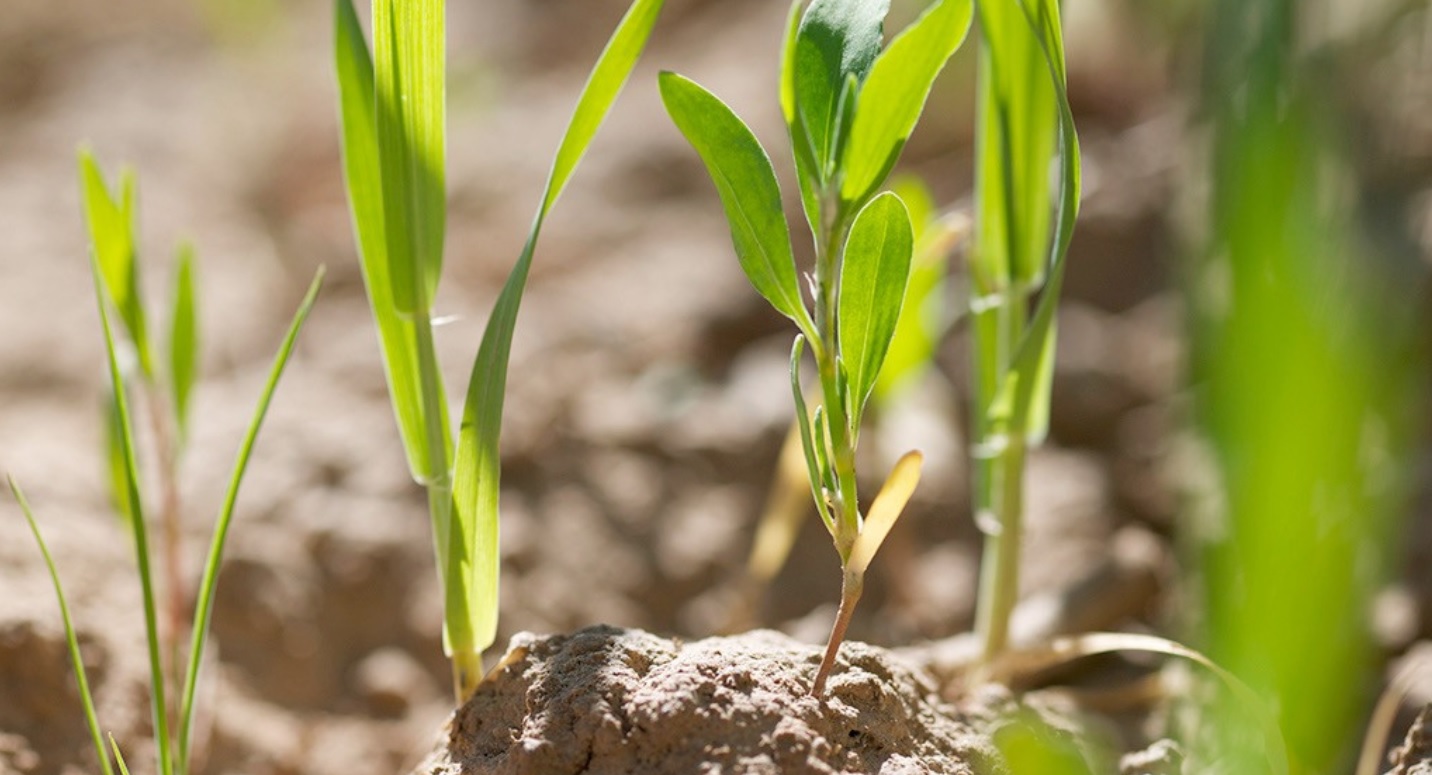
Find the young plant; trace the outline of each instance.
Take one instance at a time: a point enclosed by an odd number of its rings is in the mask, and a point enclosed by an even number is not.
[[[445,224],[445,173],[444,0],[373,0],[374,53],[371,56],[351,0],[336,0],[336,70],[340,89],[344,166],[369,302],[377,325],[391,397],[408,460],[415,479],[426,486],[444,602],[444,649],[452,661],[455,693],[459,703],[472,694],[483,674],[481,655],[496,637],[499,566],[498,543],[499,441],[507,368],[516,319],[540,229],[639,58],[665,0],[635,0],[612,36],[582,92],[555,159],[524,248],[498,298],[471,371],[456,451],[433,341],[433,306],[441,271]]]
[[[805,215],[815,245],[815,264],[809,277],[810,307],[801,291],[779,188],[770,159],[751,131],[722,101],[694,82],[669,71],[660,76],[662,98],[672,119],[704,161],[724,205],[739,263],[758,292],[798,326],[791,361],[791,380],[802,447],[816,508],[834,541],[843,569],[841,602],[823,660],[812,685],[812,695],[821,695],[862,589],[865,570],[919,481],[920,453],[911,451],[899,460],[866,514],[861,512],[856,485],[855,456],[863,412],[889,348],[906,291],[913,248],[913,232],[907,208],[895,193],[878,193],[921,114],[933,81],[965,36],[972,16],[969,0],[938,0],[886,47],[881,44],[888,0],[814,0],[802,14],[799,0],[792,5],[785,38],[779,97],[792,146]],[[799,371],[807,344],[813,353],[820,388],[814,411],[808,409]]]
[[[1055,345],[1055,311],[1062,286],[1066,256],[1078,209],[1080,164],[1078,142],[1068,98],[1058,0],[978,0],[981,35],[978,86],[975,237],[970,262],[970,314],[973,343],[972,395],[973,513],[986,537],[977,605],[977,625],[985,663],[1006,649],[1010,616],[1018,596],[1024,462],[1029,449],[1041,443],[1047,432]],[[1049,167],[1057,147],[1061,172],[1052,223]]]
[[[125,389],[142,399],[153,438],[160,491],[157,523],[162,532],[163,652],[169,680],[179,680],[179,651],[185,628],[187,588],[184,583],[181,528],[182,505],[177,475],[188,430],[190,395],[197,376],[200,345],[195,292],[194,250],[186,243],[178,249],[165,357],[157,356],[149,332],[150,313],[142,296],[135,220],[137,203],[136,180],[130,171],[121,175],[118,197],[112,194],[92,154],[83,149],[78,159],[85,214],[93,242],[94,254],[133,357],[122,360]],[[127,524],[132,519],[125,494],[122,436],[116,412],[106,411],[106,442],[111,495],[116,508]]]
[[[164,643],[158,626],[158,608],[134,430],[121,357],[110,315],[117,315],[128,333],[142,369],[151,373],[152,365],[146,366],[143,308],[139,300],[134,250],[134,178],[127,177],[119,205],[112,199],[91,156],[81,153],[80,166],[88,205],[95,293],[107,358],[121,513],[132,536],[141,591],[149,660],[152,719],[157,751],[157,771],[163,775],[186,775],[190,769],[194,705],[219,569],[241,482],[271,398],[321,283],[322,269],[314,280],[287,331],[241,445],[216,524],[189,626],[191,641],[182,676],[174,677],[164,667]],[[78,645],[78,640],[56,568],[28,503],[15,479],[9,478],[9,485],[31,528],[56,591],[71,658],[94,747],[104,774],[112,772]],[[182,344],[173,348],[171,373],[192,375],[193,353],[182,343],[185,333],[171,337]],[[192,312],[192,287],[180,293],[177,320]],[[170,704],[170,690],[179,691],[177,705]],[[180,654],[176,645],[171,655],[177,665]],[[181,328],[192,325],[192,320],[175,324]],[[125,768],[111,737],[117,760]],[[181,277],[193,274],[181,268]]]

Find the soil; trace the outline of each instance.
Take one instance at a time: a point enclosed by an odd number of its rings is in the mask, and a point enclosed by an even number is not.
[[[662,113],[654,76],[663,67],[690,74],[727,99],[763,139],[783,138],[774,84],[784,4],[758,0],[670,0],[653,45],[545,229],[517,330],[503,443],[501,634],[526,651],[491,678],[477,701],[520,704],[453,715],[425,505],[403,462],[358,272],[339,165],[328,0],[6,0],[0,34],[0,469],[23,483],[60,566],[105,730],[114,733],[136,775],[153,772],[145,654],[131,547],[108,502],[101,459],[102,364],[74,166],[74,147],[88,142],[108,171],[128,163],[139,173],[144,292],[158,310],[167,296],[172,252],[181,238],[198,245],[205,359],[183,471],[185,570],[196,576],[238,441],[280,335],[313,270],[326,263],[329,279],[273,405],[242,494],[218,593],[197,743],[203,772],[387,775],[416,767],[446,718],[457,735],[424,771],[482,771],[478,758],[544,734],[561,735],[502,765],[516,772],[525,755],[615,772],[648,749],[611,745],[613,731],[693,726],[689,747],[715,711],[752,714],[740,734],[722,733],[730,771],[794,771],[974,771],[999,760],[961,725],[1011,698],[946,698],[947,669],[968,655],[980,537],[968,514],[960,397],[968,359],[957,334],[907,408],[881,426],[872,463],[917,445],[926,452],[926,474],[912,506],[877,558],[825,705],[799,691],[834,614],[839,575],[827,535],[808,519],[786,568],[749,614],[759,633],[715,640],[749,591],[742,568],[790,415],[786,367],[793,330],[752,293],[730,252],[729,235],[701,165]],[[1188,445],[1176,265],[1182,131],[1189,108],[1173,84],[1185,46],[1130,3],[1088,0],[1068,22],[1070,74],[1085,154],[1085,200],[1063,306],[1050,445],[1031,458],[1020,639],[1094,627],[1168,631],[1180,606],[1173,538]],[[449,231],[438,346],[452,396],[460,396],[487,311],[519,249],[573,98],[626,0],[494,0],[450,4]],[[0,775],[96,772],[49,582],[18,509],[0,497]],[[938,201],[954,206],[969,197],[971,54],[954,61],[902,165],[930,179]],[[1379,636],[1389,658],[1432,636],[1432,477],[1421,477],[1407,542],[1408,572],[1379,605]],[[1146,701],[1113,718],[1110,748],[1167,764],[1158,712]],[[1432,159],[1432,123],[1402,99],[1405,143]],[[1060,680],[1137,681],[1144,666],[1098,662]],[[528,698],[574,702],[522,717]],[[632,682],[620,701],[593,693],[617,680]],[[741,703],[767,693],[781,699],[759,708]],[[1426,191],[1427,179],[1414,177],[1397,191]],[[597,682],[553,689],[568,674]]]

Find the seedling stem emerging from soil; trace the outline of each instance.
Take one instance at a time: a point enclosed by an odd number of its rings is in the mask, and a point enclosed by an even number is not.
[[[803,10],[799,0],[791,5],[780,80],[780,102],[791,142],[805,216],[816,249],[813,269],[807,280],[810,300],[802,293],[777,180],[769,156],[749,128],[718,98],[688,78],[667,72],[660,79],[662,97],[672,119],[704,161],[724,205],[739,263],[756,290],[798,327],[791,360],[791,382],[802,449],[816,508],[832,537],[843,568],[841,601],[823,661],[812,684],[812,694],[822,694],[863,587],[864,575],[874,555],[908,501],[919,478],[920,454],[914,451],[900,458],[866,516],[860,511],[855,466],[862,415],[892,341],[909,280],[914,239],[909,212],[899,195],[880,191],[922,111],[934,79],[963,40],[973,15],[970,0],[938,0],[886,47],[882,28],[889,0],[816,0]],[[820,387],[812,410],[800,380],[803,352],[810,347]]]

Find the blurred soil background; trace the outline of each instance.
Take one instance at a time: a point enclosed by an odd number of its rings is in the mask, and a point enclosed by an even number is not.
[[[402,458],[362,287],[341,176],[331,55],[332,5],[320,0],[6,0],[0,33],[0,467],[25,485],[67,585],[106,729],[113,730],[137,772],[150,770],[142,622],[129,542],[108,504],[101,463],[102,342],[94,310],[74,156],[86,142],[112,176],[122,163],[138,170],[146,296],[162,310],[177,241],[190,238],[198,248],[205,357],[184,476],[187,571],[196,576],[239,437],[287,319],[318,264],[330,277],[269,415],[239,506],[219,594],[200,734],[209,772],[390,774],[413,766],[451,708],[427,511]],[[776,69],[786,3],[769,0],[670,0],[651,48],[544,233],[516,335],[504,442],[502,644],[516,631],[562,632],[601,622],[693,639],[721,632],[742,592],[742,570],[791,413],[786,367],[793,330],[754,294],[738,270],[713,187],[660,107],[654,73],[677,68],[719,93],[757,130],[793,192],[776,97]],[[1053,442],[1031,460],[1025,594],[1055,592],[1090,576],[1117,543],[1140,543],[1161,559],[1111,625],[1179,633],[1175,532],[1184,489],[1198,482],[1185,434],[1188,404],[1177,278],[1199,217],[1200,162],[1191,86],[1200,51],[1193,3],[1067,0],[1071,92],[1085,151],[1085,203],[1070,262],[1054,397]],[[625,0],[492,0],[449,3],[449,233],[438,343],[453,396],[460,396],[487,311],[519,250],[557,141],[587,70],[626,5]],[[851,637],[896,647],[971,628],[979,541],[967,509],[961,391],[967,369],[959,329],[940,351],[937,371],[878,435],[883,454],[919,445],[929,456],[916,504],[878,560]],[[1432,246],[1432,20],[1422,7],[1347,1],[1327,28],[1358,65],[1328,80],[1327,95],[1356,131],[1374,226],[1424,276]],[[52,591],[17,507],[0,498],[0,774],[44,775],[95,770]],[[948,67],[902,166],[926,179],[943,207],[969,206],[973,45]],[[1379,599],[1379,638],[1391,658],[1432,634],[1432,461],[1424,443],[1409,463],[1420,475],[1408,507],[1403,580]],[[839,592],[836,556],[814,518],[750,622],[822,642]],[[895,0],[892,19],[910,19],[919,3]]]

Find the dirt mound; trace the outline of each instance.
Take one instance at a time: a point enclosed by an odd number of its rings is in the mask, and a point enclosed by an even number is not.
[[[824,699],[808,695],[821,650],[768,630],[683,644],[639,631],[598,626],[567,636],[516,635],[503,664],[451,720],[447,735],[415,772],[430,775],[454,773],[721,773],[980,773],[998,771],[996,752],[955,707],[941,701],[931,678],[885,649],[848,641]]]

